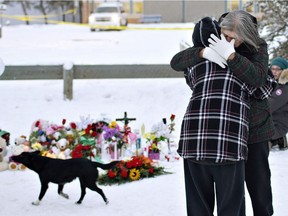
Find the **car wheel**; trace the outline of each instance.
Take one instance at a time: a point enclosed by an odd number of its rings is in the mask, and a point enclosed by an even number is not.
[[[95,29],[91,28],[90,30],[91,32],[95,32]]]

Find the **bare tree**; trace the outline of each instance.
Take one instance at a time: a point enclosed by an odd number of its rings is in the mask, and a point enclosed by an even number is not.
[[[49,5],[47,5],[45,0],[43,1],[44,0],[40,0],[37,5],[36,3],[34,8],[40,10],[44,17],[45,24],[48,24],[47,10],[47,6]]]
[[[59,0],[57,1],[48,1],[46,2],[50,5],[50,9],[53,10],[58,10],[60,7],[62,16],[62,21],[65,22],[66,20],[66,14],[65,12],[70,9],[74,9],[74,1],[68,0]]]
[[[7,5],[20,4],[22,8],[25,18],[26,19],[24,19],[27,25],[31,24],[30,23],[29,15],[28,14],[28,10],[33,6],[34,2],[35,1],[24,0],[26,1],[15,1],[7,0],[2,2]]]

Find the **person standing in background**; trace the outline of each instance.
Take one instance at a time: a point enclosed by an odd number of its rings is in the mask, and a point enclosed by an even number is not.
[[[287,139],[286,135],[288,132],[288,64],[287,60],[281,57],[276,57],[278,58],[273,59],[271,63],[271,67],[270,68],[274,76],[275,80],[277,80],[278,84],[272,95],[268,100],[271,108],[272,116],[275,129],[275,133],[271,140],[272,146],[278,145],[280,150],[285,150],[288,148],[287,143]]]

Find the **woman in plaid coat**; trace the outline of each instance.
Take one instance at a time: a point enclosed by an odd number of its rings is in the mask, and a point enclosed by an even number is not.
[[[217,208],[218,215],[240,215],[241,209],[245,202],[244,195],[244,162],[247,158],[247,149],[248,131],[249,125],[248,121],[249,95],[253,93],[253,89],[249,89],[247,85],[239,79],[227,68],[223,68],[212,62],[207,60],[199,63],[192,67],[188,67],[185,73],[186,82],[192,90],[192,94],[182,124],[178,152],[184,159],[187,209],[188,216],[209,215],[213,215],[214,207],[214,189],[214,183],[216,188]],[[209,46],[208,39],[212,33],[220,37],[220,28],[217,22],[208,17],[204,17],[195,26],[192,38],[194,46]],[[213,53],[213,49],[209,51]]]
[[[198,47],[192,47],[180,52],[173,57],[170,63],[171,67],[177,71],[185,71],[188,67],[195,66],[205,58],[213,61],[219,64],[223,63],[223,57],[226,62],[230,70],[236,76],[243,81],[255,87],[260,87],[264,85],[267,79],[268,71],[268,58],[267,45],[264,40],[260,39],[259,35],[257,31],[257,22],[256,18],[245,12],[241,11],[235,11],[228,14],[224,14],[225,18],[223,20],[224,24],[232,24],[232,29],[220,24],[222,33],[225,35],[225,41],[221,37],[221,41],[216,41],[212,46],[222,59],[216,61],[208,55],[203,55],[208,48]],[[269,149],[268,141],[272,136],[274,132],[269,106],[266,99],[260,101],[258,98],[250,97],[250,109],[248,114],[249,122],[248,157],[245,167],[245,180],[252,201],[254,216],[264,216],[273,214],[272,199],[272,194],[270,180],[271,175],[268,161]],[[184,160],[184,171],[196,172],[200,174],[200,171],[191,169],[191,164],[190,160]],[[217,46],[223,41],[229,43],[235,38],[235,43],[233,48],[229,47]],[[247,23],[251,24],[252,21],[254,25],[254,34],[247,32]],[[197,188],[190,188],[186,183],[186,195],[188,190],[197,192]],[[242,212],[233,215],[245,215],[245,208],[243,204]],[[214,203],[213,193],[209,202]],[[185,173],[185,182],[190,181],[187,176]],[[223,183],[224,190],[227,186]],[[224,213],[220,215],[230,215]],[[245,39],[249,36],[249,40]],[[201,149],[205,150],[205,146]],[[233,203],[233,199],[229,202]],[[210,213],[207,215],[213,215]]]

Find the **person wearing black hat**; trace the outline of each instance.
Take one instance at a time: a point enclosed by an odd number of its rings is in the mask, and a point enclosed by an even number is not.
[[[270,67],[275,78],[278,82],[278,84],[272,95],[268,100],[271,108],[272,116],[275,129],[275,133],[271,140],[272,147],[278,145],[280,150],[285,150],[288,148],[287,143],[287,139],[286,135],[288,132],[288,64],[287,60],[281,57],[276,57],[278,58],[273,59],[271,63],[271,67]]]
[[[247,85],[234,75],[225,65],[227,64],[225,59],[217,56],[218,64],[204,59],[198,64],[192,67],[188,67],[184,74],[187,83],[192,91],[192,95],[182,122],[178,151],[179,155],[184,158],[184,166],[187,212],[188,216],[213,215],[214,207],[214,191],[216,191],[217,209],[218,216],[240,216],[244,215],[243,206],[245,206],[244,190],[245,170],[245,161],[247,158],[247,146],[249,122],[248,123],[249,95],[253,94],[256,89]],[[203,54],[209,58],[219,55],[209,47],[208,39],[212,33],[220,37],[220,28],[217,22],[209,17],[204,17],[195,26],[192,36],[193,44],[199,47],[208,47]]]
[[[267,81],[268,75],[268,58],[267,43],[260,38],[257,27],[257,20],[247,12],[239,10],[224,14],[220,19],[221,35],[220,39],[214,36],[209,40],[210,44],[208,48],[211,48],[218,53],[218,55],[226,60],[227,65],[234,75],[249,85],[259,88],[264,86]],[[271,113],[267,98],[260,100],[254,96],[250,98],[249,123],[248,156],[245,166],[245,179],[247,188],[251,199],[254,216],[269,216],[273,215],[272,193],[271,184],[271,175],[268,157],[269,157],[269,142],[274,133],[274,128],[272,120]],[[193,46],[174,55],[170,62],[170,66],[177,71],[185,71],[187,67],[195,66],[205,58],[218,64],[219,60],[213,61],[213,57],[207,58],[204,53],[207,48]]]

